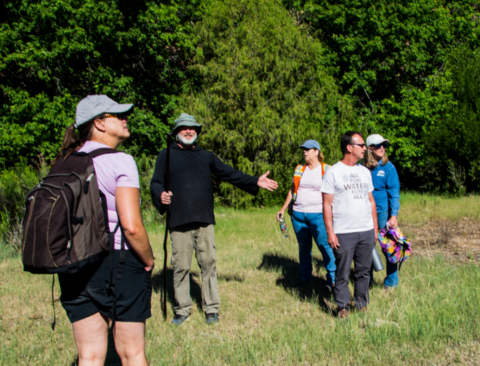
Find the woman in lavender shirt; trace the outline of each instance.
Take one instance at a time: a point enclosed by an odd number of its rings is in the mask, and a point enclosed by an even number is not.
[[[99,188],[106,196],[109,226],[112,232],[119,219],[125,238],[125,265],[122,279],[115,282],[117,303],[116,310],[116,321],[113,333],[117,352],[122,360],[122,365],[148,366],[145,354],[145,321],[151,316],[150,305],[152,287],[151,282],[151,273],[154,265],[153,256],[147,234],[142,222],[140,211],[140,188],[137,167],[132,157],[122,152],[97,156],[93,160]],[[106,357],[108,342],[108,327],[112,317],[113,297],[107,292],[106,285],[110,275],[109,256],[105,260],[94,267],[75,274],[59,274],[60,285],[62,290],[61,301],[72,324],[75,341],[78,351],[78,365],[103,365]],[[104,95],[92,95],[81,100],[77,106],[76,123],[66,130],[61,150],[74,150],[87,153],[100,148],[116,148],[131,135],[127,126],[128,114],[134,108],[132,104],[119,104]],[[121,246],[121,232],[117,230],[115,241],[114,272],[116,274]]]

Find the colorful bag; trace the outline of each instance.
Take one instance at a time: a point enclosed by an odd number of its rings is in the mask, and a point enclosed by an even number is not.
[[[411,244],[411,240],[408,240],[401,232],[398,227],[391,227],[389,228],[385,227],[379,231],[379,241],[382,248],[385,253],[386,253],[388,261],[392,263],[400,263],[406,260],[412,253]]]

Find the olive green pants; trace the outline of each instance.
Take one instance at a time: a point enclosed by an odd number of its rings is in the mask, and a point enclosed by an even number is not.
[[[174,287],[176,303],[174,307],[175,314],[184,316],[188,316],[192,307],[192,300],[190,294],[190,277],[189,275],[194,249],[197,262],[201,270],[202,282],[202,304],[203,310],[206,314],[213,313],[218,313],[220,302],[218,294],[218,290],[216,268],[216,252],[214,238],[214,225],[194,223],[176,227],[170,230],[172,246],[172,253],[171,262],[174,272]]]

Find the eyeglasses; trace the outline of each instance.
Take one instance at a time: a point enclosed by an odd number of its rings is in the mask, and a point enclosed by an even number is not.
[[[353,144],[349,144],[352,145],[356,145],[362,148],[365,148],[366,145],[364,143],[362,144],[355,143]]]
[[[104,118],[116,118],[120,120],[128,120],[128,114],[122,113],[114,113],[110,114],[108,113],[104,115]]]
[[[387,148],[388,144],[389,143],[383,142],[383,143],[370,145],[371,146],[375,148],[375,149],[379,149],[383,146],[385,150]]]

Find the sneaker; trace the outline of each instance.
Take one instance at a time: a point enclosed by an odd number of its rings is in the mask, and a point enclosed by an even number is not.
[[[337,312],[337,315],[339,319],[344,320],[348,318],[349,313],[348,309],[344,308],[339,308]]]
[[[207,325],[211,325],[218,324],[219,320],[219,317],[218,313],[208,313],[210,314],[206,314],[206,319]]]
[[[183,324],[184,322],[189,320],[189,316],[185,316],[176,314],[171,322],[172,326],[173,325],[179,326]]]
[[[368,310],[367,306],[365,306],[357,310],[360,312],[365,313],[369,312],[368,311]]]

